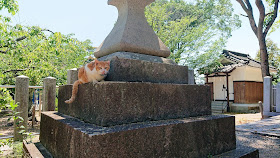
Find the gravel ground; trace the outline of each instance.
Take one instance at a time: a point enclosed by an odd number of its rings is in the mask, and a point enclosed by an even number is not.
[[[250,132],[244,131],[236,131],[236,134],[237,144],[239,144],[243,146],[246,146],[259,149],[259,157],[262,158],[280,158],[280,139],[276,137],[263,136],[258,134],[254,134]]]

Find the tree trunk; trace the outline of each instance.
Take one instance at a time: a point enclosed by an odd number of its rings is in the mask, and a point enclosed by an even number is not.
[[[264,78],[266,76],[270,76],[269,67],[268,58],[268,54],[266,45],[265,36],[264,38],[263,34],[258,37],[258,38],[260,50],[261,66],[262,74],[262,78]]]

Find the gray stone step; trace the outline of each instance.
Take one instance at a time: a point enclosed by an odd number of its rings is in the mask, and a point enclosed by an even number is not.
[[[100,82],[95,84],[90,83],[79,85],[78,94],[75,101],[71,104],[66,104],[65,101],[71,97],[72,85],[59,86],[58,105],[58,112],[75,117],[87,122],[102,126],[111,126],[120,124],[138,122],[158,120],[182,118],[206,115],[211,115],[211,99],[209,94],[210,90],[209,86],[199,85],[177,84],[165,84],[141,82]]]
[[[239,145],[238,145],[236,149],[229,151],[219,155],[214,156],[213,158],[259,158],[259,150],[254,148],[247,147]]]
[[[186,66],[176,65],[161,63],[145,61],[141,60],[129,59],[114,57],[111,60],[109,73],[105,79],[107,81],[114,81],[137,82],[142,82],[163,83],[186,84],[188,84],[188,67]]]
[[[55,112],[43,112],[42,117],[40,139],[41,143],[55,157],[110,157],[118,158],[131,157],[176,157],[195,158],[206,157],[210,154],[215,155],[235,149],[236,145],[234,117],[232,116],[218,115],[197,117],[171,120],[155,121],[140,123],[127,124],[109,127],[103,127],[85,123],[77,119]]]

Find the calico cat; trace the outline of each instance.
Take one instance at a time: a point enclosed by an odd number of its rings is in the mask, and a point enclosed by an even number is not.
[[[94,82],[95,83],[100,81],[104,81],[104,79],[107,75],[110,68],[110,61],[98,61],[97,59],[93,61],[80,68],[78,72],[78,80],[74,82],[72,91],[72,95],[70,99],[65,101],[65,103],[69,104],[73,102],[75,100],[78,90],[78,85],[81,84],[90,82]]]

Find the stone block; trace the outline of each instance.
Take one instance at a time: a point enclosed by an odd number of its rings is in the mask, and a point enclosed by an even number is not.
[[[102,61],[106,61],[111,60],[115,57],[129,59],[141,60],[153,62],[162,63],[168,64],[177,65],[177,63],[171,59],[150,55],[142,54],[131,52],[114,52],[114,53],[98,58],[98,60]]]
[[[259,150],[254,148],[244,146],[240,145],[238,145],[236,149],[223,153],[219,155],[213,156],[213,158],[259,158]]]
[[[110,126],[120,124],[135,122],[140,122],[150,120],[172,119],[206,115],[211,115],[211,105],[210,90],[209,86],[199,85],[175,84],[140,83],[138,82],[99,82],[94,84],[90,83],[79,85],[77,97],[75,101],[71,104],[67,104],[63,102],[71,97],[72,85],[68,85],[60,86],[58,98],[58,112],[75,117],[76,117],[87,122],[102,126]]]
[[[186,66],[174,65],[161,63],[151,62],[140,60],[128,59],[113,57],[110,64],[110,68],[109,73],[105,80],[110,81],[117,81],[138,82],[142,82],[163,83],[187,84],[188,84],[188,67]]]
[[[152,28],[148,23],[145,17],[144,8],[155,0],[109,0],[108,4],[118,7],[119,14],[118,19],[114,27],[110,33],[102,43],[97,49],[94,54],[97,58],[108,55],[112,53],[120,51],[133,52],[163,57],[167,57],[170,55],[170,51],[158,37]]]
[[[191,118],[160,121],[154,121],[142,123],[119,125],[111,127],[102,127],[91,124],[88,124],[69,116],[66,116],[57,112],[44,112],[42,115],[42,121],[40,127],[40,141],[54,157],[60,158],[69,157],[104,157],[125,158],[138,157],[145,158],[160,157],[165,158],[174,157],[195,158],[206,157],[209,155],[215,155],[235,149],[236,145],[235,130],[235,124],[234,117],[230,116],[217,115],[213,116],[206,116]]]

